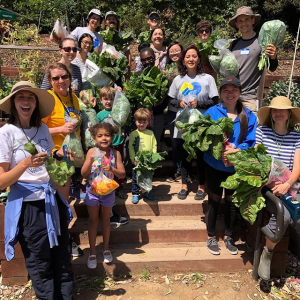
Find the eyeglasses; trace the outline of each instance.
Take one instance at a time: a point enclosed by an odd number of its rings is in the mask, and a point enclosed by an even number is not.
[[[152,55],[151,57],[143,58],[141,58],[141,62],[148,62],[146,61],[151,62],[155,59],[154,58]]]
[[[208,34],[209,32],[210,34],[210,30],[208,29],[204,29],[206,30],[199,30],[200,35],[201,34],[205,33],[204,32]]]
[[[161,19],[158,17],[150,17],[149,19],[152,21],[158,21]]]
[[[72,50],[75,54],[78,50],[78,48],[77,47],[65,47],[61,48],[67,53],[70,53]]]
[[[177,54],[181,53],[181,50],[177,49],[178,50],[171,51],[168,53],[172,55],[173,54]]]
[[[60,78],[63,80],[69,79],[69,75],[67,74],[65,74],[61,76],[55,76],[50,78],[54,81],[59,81]]]
[[[93,42],[83,41],[82,42],[83,44],[87,46],[92,46],[93,44]]]

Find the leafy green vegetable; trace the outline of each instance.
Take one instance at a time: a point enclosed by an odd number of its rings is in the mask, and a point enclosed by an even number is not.
[[[137,164],[135,168],[132,168],[136,171],[137,179],[137,183],[139,187],[147,191],[147,192],[151,191],[152,187],[152,182],[153,174],[154,170],[162,166],[160,163],[160,161],[164,160],[164,156],[168,153],[167,152],[153,153],[152,152],[147,150],[142,150],[144,151],[139,151],[136,153],[135,160]]]
[[[141,43],[146,42],[151,43],[150,36],[151,30],[146,31],[142,32],[141,32],[138,37],[138,41],[141,45]]]
[[[218,55],[218,48],[217,50],[214,46],[215,41],[219,39],[220,37],[216,35],[212,34],[206,44],[200,41],[198,37],[196,38],[195,43],[200,52],[204,57],[208,57],[210,55]]]
[[[121,91],[116,91],[116,93],[112,109],[111,115],[113,120],[117,125],[121,127],[124,126],[127,120],[131,110],[129,101],[128,100],[123,93],[119,92]]]
[[[95,51],[87,58],[92,61],[114,82],[121,78],[123,79],[123,77],[127,72],[127,59],[125,56],[120,58],[117,58],[107,52],[104,52],[100,57],[99,52]]]
[[[161,104],[167,95],[168,89],[167,90],[168,81],[165,75],[160,71],[158,67],[154,66],[155,67],[144,69],[140,75],[136,73],[132,74],[129,81],[124,83],[125,90],[125,94],[130,102],[132,107],[143,108],[151,108],[154,106]]]
[[[107,26],[105,31],[102,31],[101,34],[105,43],[111,45],[115,46],[115,47],[118,51],[122,51],[128,46],[130,42],[134,40],[134,36],[133,32],[129,32],[121,33],[116,30],[112,31],[110,31],[108,26]]]
[[[196,148],[204,152],[209,150],[211,147],[212,154],[217,160],[221,159],[222,150],[223,150],[224,135],[228,136],[228,137],[232,135],[234,122],[229,118],[221,118],[216,121],[212,120],[210,116],[208,115],[205,116],[199,115],[199,120],[197,120],[192,124],[187,123],[180,125],[185,132],[182,134],[182,138],[184,141],[183,147],[189,154],[187,160],[190,161],[194,158],[196,158]]]
[[[225,77],[230,76],[237,76],[239,72],[239,64],[234,55],[224,55],[220,63],[220,67],[219,72],[221,75]]]
[[[268,44],[272,44],[277,48],[282,47],[284,40],[286,31],[286,27],[284,23],[282,21],[278,20],[272,20],[264,23],[261,28],[259,33],[258,40],[259,44],[261,48],[261,56],[258,65],[259,70],[261,70],[265,68],[269,71],[270,63],[269,56],[264,53],[268,45]]]
[[[75,169],[74,165],[71,165],[69,169],[65,161],[60,162],[56,162],[52,157],[47,156],[45,162],[45,166],[50,178],[53,182],[59,186],[61,186],[65,185],[69,177],[71,176],[75,173]]]
[[[268,149],[261,144],[256,148],[251,148],[227,155],[228,160],[233,164],[236,172],[234,175],[229,176],[225,182],[222,182],[221,186],[227,189],[235,189],[233,196],[233,202],[240,210],[243,217],[252,224],[256,221],[257,214],[265,205],[265,200],[261,193],[261,188],[268,180],[272,163],[272,159],[270,155],[266,154],[266,149]]]
[[[31,154],[32,155],[34,155],[38,153],[38,152],[35,146],[32,142],[29,142],[24,145],[24,150],[25,150]]]

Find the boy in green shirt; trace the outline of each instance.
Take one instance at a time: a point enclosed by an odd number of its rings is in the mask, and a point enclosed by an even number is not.
[[[132,132],[129,137],[129,155],[132,162],[135,167],[138,164],[135,160],[135,156],[138,151],[146,150],[151,151],[156,154],[157,150],[157,143],[153,131],[146,128],[150,122],[151,115],[149,110],[145,108],[139,108],[134,114],[134,118],[137,128],[137,129]],[[139,186],[137,185],[137,181],[136,174],[135,170],[132,170],[132,203],[136,205],[139,201]],[[143,194],[143,197],[149,200],[154,200],[153,195],[149,192]]]

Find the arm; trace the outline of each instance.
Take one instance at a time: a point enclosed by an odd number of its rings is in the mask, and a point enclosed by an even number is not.
[[[157,142],[155,137],[153,133],[152,135],[152,141],[153,139],[152,144],[152,152],[155,153],[157,152]]]
[[[88,150],[85,161],[81,169],[81,174],[84,178],[89,179],[90,173],[91,175],[91,170],[92,164],[94,160],[93,156],[96,148],[95,147]]]
[[[122,160],[121,155],[119,151],[113,150],[116,159],[116,163],[115,167],[112,167],[111,164],[104,164],[101,166],[103,171],[111,171],[114,175],[115,176],[119,178],[125,178],[126,174],[124,166]]]
[[[129,155],[132,162],[134,162],[135,154],[134,146],[133,144],[135,140],[136,135],[134,130],[130,135],[129,138],[129,142],[128,146],[129,150]]]
[[[71,122],[67,122],[62,126],[57,127],[49,128],[49,131],[52,137],[53,136],[59,134],[64,134],[66,135],[73,132],[75,130],[76,124],[77,123]]]
[[[274,72],[276,69],[278,65],[277,53],[277,49],[276,48],[273,44],[269,44],[266,49],[265,52],[265,54],[269,56],[270,60],[270,68],[269,68],[271,72]]]

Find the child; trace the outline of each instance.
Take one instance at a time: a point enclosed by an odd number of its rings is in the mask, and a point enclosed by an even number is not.
[[[139,108],[134,114],[134,118],[137,129],[133,131],[130,135],[129,140],[129,154],[132,162],[136,167],[137,163],[135,160],[135,154],[139,151],[143,150],[147,150],[151,151],[156,154],[157,150],[157,143],[153,131],[146,129],[150,121],[151,115],[149,110],[145,108]],[[139,188],[137,184],[136,172],[132,169],[132,203],[137,204],[139,200]],[[154,196],[150,193],[144,193],[143,197],[149,200],[154,200]]]
[[[115,95],[115,89],[111,87],[107,86],[106,86],[100,89],[100,97],[101,105],[102,103],[104,109],[97,114],[97,119],[99,123],[103,122],[108,123],[114,125],[111,115],[112,107]],[[124,140],[124,139],[122,135],[115,135],[112,142],[112,148],[119,151],[121,154],[122,160],[123,162]],[[124,179],[119,178],[114,179],[118,182],[119,186],[119,187],[116,191],[116,196],[117,196],[121,199],[127,199],[127,194],[126,196],[123,192]]]
[[[96,195],[91,193],[91,179],[95,178],[101,171],[104,171],[105,176],[111,179],[115,176],[119,178],[125,178],[125,171],[120,152],[110,147],[115,134],[118,130],[117,128],[108,123],[99,123],[90,128],[92,137],[98,146],[90,149],[87,153],[86,159],[82,168],[81,173],[83,177],[89,180],[86,190],[87,192],[85,199],[89,215],[88,230],[90,249],[90,253],[87,264],[88,268],[93,269],[97,267],[96,249],[95,245],[96,243],[97,231],[99,219],[99,214],[100,208],[102,215],[103,251],[104,263],[110,263],[113,259],[113,258],[109,249],[110,225],[110,215],[112,207],[115,203],[115,193],[113,192],[107,195],[103,196]],[[96,164],[99,162],[94,160],[94,155],[96,148],[106,153],[99,165]]]

